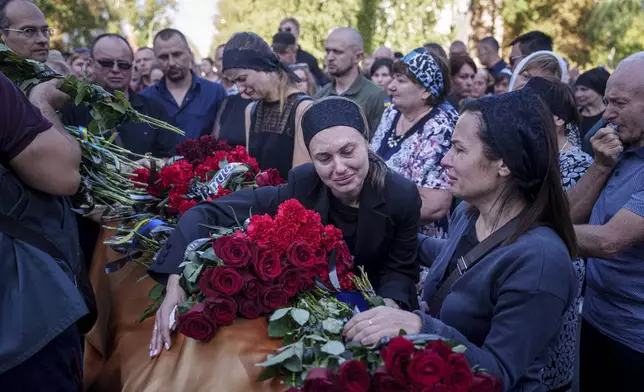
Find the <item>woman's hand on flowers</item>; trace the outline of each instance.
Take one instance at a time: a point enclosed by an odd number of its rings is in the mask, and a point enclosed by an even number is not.
[[[170,275],[167,284],[165,297],[161,305],[156,314],[154,328],[152,332],[152,339],[150,345],[150,356],[154,357],[158,355],[162,352],[163,346],[167,350],[171,348],[170,328],[175,328],[170,323],[171,314],[176,311],[176,306],[181,302],[185,300],[186,295],[179,283],[180,275]]]
[[[359,342],[364,345],[370,345],[375,343],[386,337],[399,335],[400,330],[404,330],[407,334],[417,334],[421,331],[422,322],[421,318],[414,313],[388,307],[381,306],[358,314],[351,319],[344,327],[343,334],[347,340]]]

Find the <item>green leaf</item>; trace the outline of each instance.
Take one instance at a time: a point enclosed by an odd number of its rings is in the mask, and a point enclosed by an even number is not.
[[[335,341],[331,340],[321,347],[321,351],[328,354],[336,356],[338,356],[344,352],[345,351],[345,347],[343,343],[339,341]]]
[[[261,363],[256,364],[256,366],[263,367],[267,367],[276,365],[281,364],[291,357],[297,357],[294,346],[276,355],[268,355],[267,360]]]
[[[302,309],[294,308],[290,311],[292,319],[298,323],[298,324],[302,326],[306,324],[309,319],[310,315],[309,311]]]
[[[283,362],[283,367],[292,372],[298,372],[302,371],[302,359],[296,356],[294,356],[290,358]]]
[[[269,337],[274,338],[282,338],[288,334],[291,330],[288,328],[288,324],[281,320],[277,320],[272,322],[269,322],[268,327],[268,333]]]
[[[278,309],[273,313],[269,319],[269,322],[275,321],[280,319],[285,316],[291,311],[292,307],[288,307],[286,308],[282,308]]]
[[[157,284],[150,290],[149,294],[149,298],[152,300],[156,300],[160,298],[164,295],[165,288],[162,284]]]
[[[323,321],[322,320],[322,325],[323,329],[332,334],[338,334],[342,331],[343,327],[344,326],[342,322],[336,319],[330,318],[327,319]]]
[[[407,333],[404,329],[400,329],[398,334],[399,336],[403,336],[407,335]]]
[[[201,254],[199,256],[204,259],[213,261],[217,261],[220,259],[215,254],[214,250],[212,246],[209,246],[205,251],[201,252]]]
[[[260,382],[266,381],[276,377],[280,375],[280,368],[278,367],[265,367],[267,368],[263,369],[258,377],[257,381]]]
[[[105,102],[105,104],[121,114],[125,114],[126,113],[126,109],[125,108],[122,104],[115,102]]]
[[[383,298],[379,296],[373,296],[368,299],[368,301],[371,305],[373,307],[386,306],[386,305]]]
[[[467,347],[463,345],[458,345],[454,347],[453,346],[452,350],[454,353],[458,353],[463,354],[467,349]]]
[[[315,334],[311,335],[309,335],[305,336],[305,338],[316,341],[323,342],[327,342],[329,339],[323,337]]]
[[[78,92],[74,100],[74,102],[76,106],[77,106],[84,102],[83,101],[88,90],[87,88],[81,88]]]

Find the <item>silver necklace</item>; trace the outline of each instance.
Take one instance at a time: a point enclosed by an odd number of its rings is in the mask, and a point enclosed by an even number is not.
[[[429,108],[429,109],[425,111],[418,116],[415,120],[411,122],[411,126],[403,133],[399,136],[396,135],[396,128],[395,126],[388,138],[387,143],[390,148],[395,148],[406,136],[410,129],[412,129],[418,120],[426,115],[433,108]],[[398,122],[400,123],[404,118],[401,112]]]

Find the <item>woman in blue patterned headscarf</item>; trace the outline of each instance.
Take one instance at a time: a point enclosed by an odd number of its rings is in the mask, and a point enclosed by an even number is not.
[[[440,166],[440,162],[451,146],[450,140],[459,114],[445,99],[450,89],[449,71],[444,59],[426,52],[423,48],[411,52],[400,61],[393,66],[393,79],[390,83],[388,92],[392,98],[392,105],[385,110],[381,122],[372,139],[371,148],[375,153],[384,159],[390,168],[414,182],[418,188],[423,202],[421,211],[422,233],[437,238],[446,238],[447,216],[452,199],[444,169]],[[421,274],[420,290],[426,272]]]

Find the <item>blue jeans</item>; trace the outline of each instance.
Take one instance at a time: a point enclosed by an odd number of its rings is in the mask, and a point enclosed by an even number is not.
[[[39,392],[81,392],[83,386],[81,339],[74,324],[55,338],[39,351],[22,363],[4,373],[0,374],[0,388],[4,391]]]

